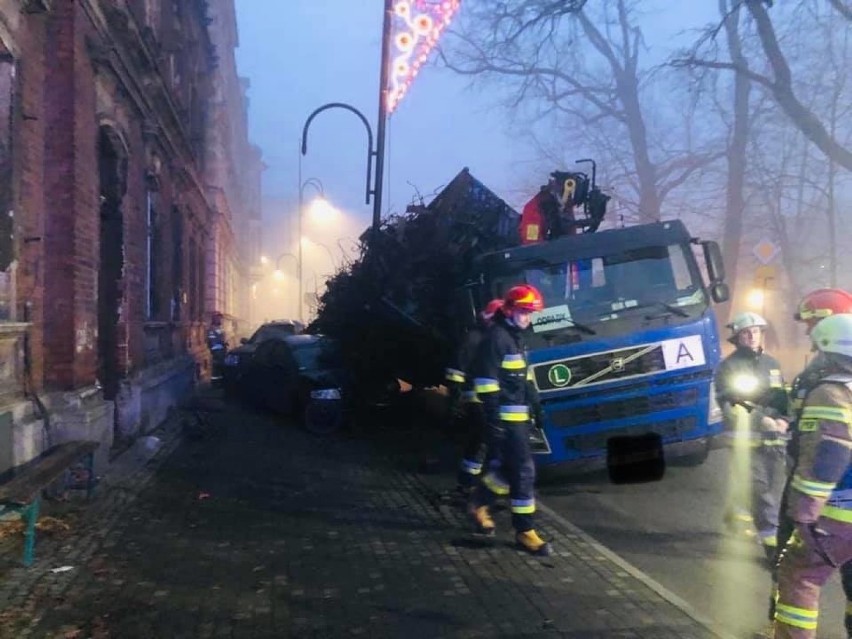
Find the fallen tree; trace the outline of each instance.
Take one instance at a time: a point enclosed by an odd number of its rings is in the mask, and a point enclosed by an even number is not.
[[[519,214],[472,176],[466,167],[427,205],[410,206],[405,214],[389,216],[378,230],[369,229],[360,238],[360,256],[355,262],[330,279],[319,302],[318,315],[309,330],[332,336],[340,342],[347,364],[361,388],[395,379],[405,380],[415,386],[430,386],[442,383],[444,369],[466,321],[461,301],[472,262],[478,255],[518,244]]]

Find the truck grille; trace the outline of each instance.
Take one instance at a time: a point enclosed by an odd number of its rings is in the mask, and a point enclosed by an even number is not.
[[[604,382],[648,374],[665,370],[665,363],[662,346],[658,344],[639,346],[547,363],[534,366],[533,371],[537,387],[542,391],[558,390],[575,387],[581,387],[587,384]]]
[[[568,428],[580,426],[586,424],[615,420],[693,405],[698,401],[699,393],[697,388],[639,396],[617,401],[602,402],[591,405],[570,408],[565,410],[555,412],[550,415],[551,424],[559,428]]]
[[[647,425],[598,433],[592,433],[567,437],[563,440],[566,450],[582,454],[606,449],[608,440],[612,437],[631,436],[640,436],[649,433],[658,434],[664,442],[683,439],[685,435],[694,429],[696,424],[696,417],[685,417]]]

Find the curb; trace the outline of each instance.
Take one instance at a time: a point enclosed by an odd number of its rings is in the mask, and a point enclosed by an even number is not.
[[[603,556],[633,577],[641,582],[670,604],[674,606],[710,632],[721,639],[739,639],[735,636],[717,628],[715,623],[693,608],[689,603],[637,568],[574,524],[537,499],[536,507],[571,533],[581,538]]]

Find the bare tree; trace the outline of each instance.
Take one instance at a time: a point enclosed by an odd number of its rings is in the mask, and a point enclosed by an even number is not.
[[[749,140],[751,115],[750,104],[751,82],[747,74],[737,74],[733,86],[733,118],[726,151],[727,167],[726,194],[726,206],[722,237],[724,261],[733,277],[729,281],[732,300],[736,291],[736,286],[740,249],[742,242],[743,221],[745,209],[745,179],[748,166],[747,159],[747,149]],[[723,19],[728,51],[732,63],[741,68],[748,69],[748,62],[744,54],[740,31],[741,11],[739,5],[731,9],[728,0],[719,0],[719,9]],[[730,304],[727,309],[730,313]]]
[[[740,0],[745,5],[754,21],[762,53],[771,73],[760,73],[735,61],[710,60],[693,57],[682,62],[711,68],[731,70],[759,84],[769,91],[779,106],[797,128],[830,159],[846,169],[852,172],[852,147],[839,141],[826,126],[823,120],[802,101],[794,89],[796,85],[789,61],[776,31],[776,26],[766,9],[773,4],[770,0]],[[830,5],[846,20],[850,20],[851,9],[840,0],[828,0]],[[810,0],[800,0],[798,6],[802,6]]]
[[[623,191],[634,191],[638,219],[645,222],[659,219],[664,198],[721,155],[717,148],[700,145],[694,131],[672,129],[672,121],[689,129],[691,122],[680,117],[691,109],[654,101],[656,123],[647,106],[653,98],[653,88],[666,80],[667,70],[643,66],[644,37],[635,20],[636,0],[598,0],[595,16],[588,15],[582,3],[553,0],[523,0],[511,4],[501,0],[480,0],[468,9],[468,18],[441,59],[457,73],[488,79],[499,79],[509,87],[508,106],[530,118],[539,137],[556,130],[564,148],[590,147],[599,158],[601,151],[612,150],[605,159],[613,172],[621,172]],[[673,82],[666,86],[666,95],[677,93]]]

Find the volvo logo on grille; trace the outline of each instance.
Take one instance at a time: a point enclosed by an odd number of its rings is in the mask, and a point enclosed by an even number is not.
[[[563,364],[554,364],[548,371],[548,379],[551,384],[556,387],[562,387],[566,386],[570,383],[572,376],[571,368]]]
[[[610,367],[613,372],[622,372],[625,367],[625,363],[624,358],[620,357],[616,357],[611,360]]]

